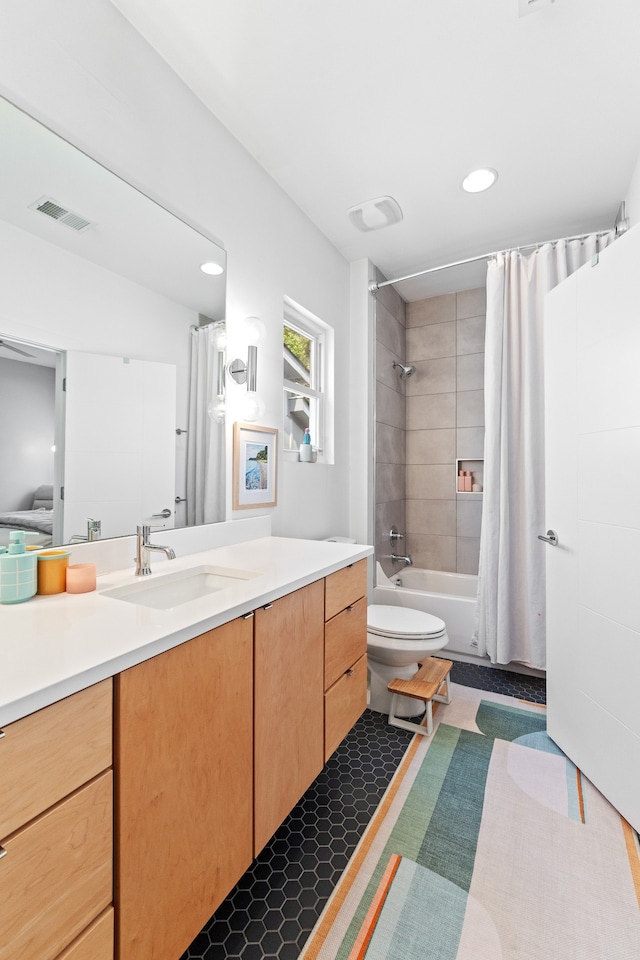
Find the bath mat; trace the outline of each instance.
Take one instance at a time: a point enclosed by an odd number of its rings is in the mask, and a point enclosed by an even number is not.
[[[433,738],[415,737],[379,808],[301,954],[301,960],[541,960],[637,960],[640,956],[640,850],[636,833],[546,735],[545,708],[453,684],[452,704],[438,707]]]

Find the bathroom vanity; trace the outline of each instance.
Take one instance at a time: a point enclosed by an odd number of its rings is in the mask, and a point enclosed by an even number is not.
[[[0,646],[0,770],[0,960],[177,960],[302,795],[366,706],[366,566],[370,548],[267,537],[159,564],[152,578],[159,587],[196,567],[253,574],[188,602],[157,609],[112,594],[138,589],[130,570],[99,577],[97,593],[39,598],[1,611],[2,639]]]

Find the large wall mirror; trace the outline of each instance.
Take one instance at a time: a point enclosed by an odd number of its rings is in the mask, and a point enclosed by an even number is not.
[[[195,329],[209,323],[219,330],[224,321],[226,256],[222,247],[163,208],[5,100],[0,98],[0,411],[0,545],[6,545],[11,529],[32,529],[32,544],[58,544],[133,534],[139,521],[181,527],[187,524],[187,459],[191,338]],[[218,442],[219,458],[224,459],[224,442]],[[211,421],[212,432],[224,430]]]

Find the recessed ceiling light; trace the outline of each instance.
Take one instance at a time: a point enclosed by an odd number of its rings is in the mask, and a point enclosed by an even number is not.
[[[215,262],[205,262],[200,265],[200,270],[204,273],[208,275],[214,276],[219,275],[223,273],[223,267]]]
[[[488,189],[496,182],[498,175],[494,169],[488,168],[482,168],[474,171],[468,174],[462,182],[462,188],[467,192],[474,193],[481,192]]]

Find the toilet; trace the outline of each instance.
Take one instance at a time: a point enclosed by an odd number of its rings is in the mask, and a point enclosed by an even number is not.
[[[370,696],[369,707],[377,712],[389,714],[391,697],[386,685],[394,678],[411,679],[418,670],[418,665],[427,657],[443,649],[449,642],[445,622],[439,618],[425,612],[400,606],[369,604],[367,614],[367,649],[370,678]],[[397,708],[397,715],[408,717],[416,716],[424,712],[425,706],[419,701],[406,697],[402,705]]]

